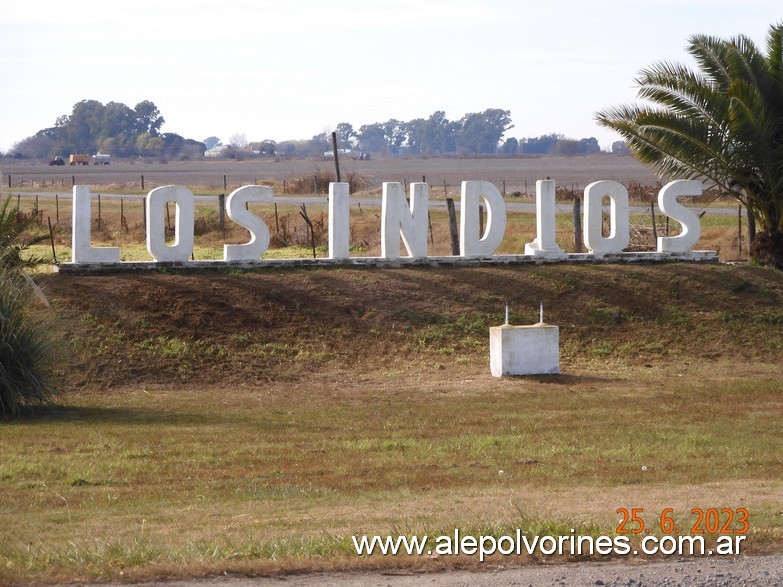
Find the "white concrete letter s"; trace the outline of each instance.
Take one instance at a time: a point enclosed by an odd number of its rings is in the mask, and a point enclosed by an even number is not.
[[[268,227],[262,218],[249,211],[245,205],[251,202],[258,203],[271,203],[274,199],[274,191],[272,187],[250,185],[237,188],[228,196],[226,205],[229,218],[250,232],[250,240],[244,244],[224,244],[224,261],[252,261],[259,260],[269,246],[270,238]]]

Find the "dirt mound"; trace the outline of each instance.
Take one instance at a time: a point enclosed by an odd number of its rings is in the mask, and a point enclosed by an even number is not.
[[[121,274],[106,276],[49,276],[43,286],[54,307],[55,325],[67,348],[57,368],[66,389],[151,384],[199,384],[232,385],[257,381],[296,380],[315,371],[398,369],[416,366],[427,368],[488,369],[488,327],[502,323],[505,304],[510,303],[512,324],[537,322],[539,301],[544,301],[547,322],[561,326],[561,367],[608,361],[647,366],[674,360],[685,363],[725,357],[769,360],[781,357],[783,313],[783,272],[751,266],[668,264],[662,265],[566,265],[511,267],[370,269],[343,268],[267,270],[243,273]]]

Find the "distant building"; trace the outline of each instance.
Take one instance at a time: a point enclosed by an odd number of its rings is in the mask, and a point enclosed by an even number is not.
[[[228,145],[221,145],[214,147],[205,151],[204,156],[208,158],[219,158],[224,156],[227,149],[228,149]]]

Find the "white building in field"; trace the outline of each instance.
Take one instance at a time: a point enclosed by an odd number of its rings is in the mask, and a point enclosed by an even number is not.
[[[219,145],[210,149],[205,151],[204,156],[208,158],[219,158],[224,156],[225,152],[228,148],[228,145]]]

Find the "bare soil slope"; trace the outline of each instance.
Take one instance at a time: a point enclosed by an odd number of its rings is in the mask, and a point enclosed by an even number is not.
[[[488,327],[502,323],[506,301],[511,305],[511,323],[521,324],[537,322],[539,300],[544,302],[547,322],[561,326],[561,370],[594,362],[651,366],[676,362],[681,366],[705,360],[778,361],[783,355],[783,273],[752,266],[667,264],[640,266],[621,265],[459,268],[359,269],[299,269],[233,273],[131,273],[106,276],[49,276],[43,286],[55,309],[55,327],[69,344],[57,368],[66,389],[119,387],[131,384],[227,386],[255,381],[300,380],[313,373],[416,368],[434,372],[445,369],[488,370]]]

